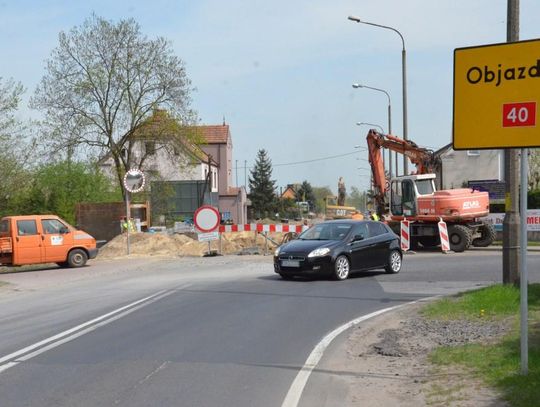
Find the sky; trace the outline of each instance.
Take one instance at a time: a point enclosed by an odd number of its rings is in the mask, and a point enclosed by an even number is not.
[[[349,192],[353,185],[361,190],[368,189],[370,175],[365,138],[370,126],[355,123],[372,123],[388,131],[388,99],[383,93],[367,89],[352,89],[352,83],[358,83],[386,90],[391,98],[392,133],[402,138],[402,87],[401,40],[396,32],[350,21],[347,16],[354,15],[366,21],[393,27],[403,34],[407,55],[408,137],[419,145],[437,149],[451,142],[452,121],[453,55],[454,48],[506,42],[506,0],[226,0],[189,0],[117,1],[87,0],[83,2],[63,0],[0,0],[0,77],[21,81],[26,89],[25,104],[44,74],[45,62],[58,43],[58,34],[80,24],[93,13],[113,21],[134,17],[147,37],[163,37],[170,40],[176,55],[185,61],[187,73],[195,88],[192,107],[197,111],[201,124],[229,124],[233,142],[233,165],[238,165],[238,174],[233,172],[233,183],[245,184],[244,162],[253,167],[258,150],[265,149],[272,161],[277,188],[306,180],[314,186],[328,186],[336,193],[338,177],[343,176]],[[540,2],[536,0],[520,0],[520,40],[540,38]],[[37,114],[23,105],[19,115],[33,117]]]

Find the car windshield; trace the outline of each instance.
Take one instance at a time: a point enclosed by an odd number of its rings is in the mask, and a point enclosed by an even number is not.
[[[298,239],[305,240],[342,240],[348,233],[352,226],[348,224],[333,224],[329,223],[325,224],[319,224],[312,227],[300,235]]]

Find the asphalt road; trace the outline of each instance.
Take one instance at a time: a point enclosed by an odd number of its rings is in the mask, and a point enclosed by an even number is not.
[[[81,270],[56,269],[1,275],[0,280],[9,283],[0,287],[0,401],[1,407],[38,406],[281,406],[291,384],[312,350],[327,333],[350,320],[377,310],[434,295],[451,293],[501,281],[501,253],[494,251],[471,252],[449,255],[428,253],[406,256],[401,274],[365,273],[344,281],[284,281],[274,274],[270,257],[230,257],[201,259],[157,260],[132,259],[128,261],[96,262]],[[338,403],[341,391],[318,374],[316,380],[308,381],[299,405],[328,405],[329,398]],[[540,253],[530,253],[529,260],[530,281],[540,282]]]

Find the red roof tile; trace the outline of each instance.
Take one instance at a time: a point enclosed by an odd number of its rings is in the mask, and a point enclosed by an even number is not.
[[[197,128],[202,130],[202,137],[206,140],[207,144],[226,144],[228,140],[229,136],[229,125],[225,124],[226,125],[209,125],[197,126]]]

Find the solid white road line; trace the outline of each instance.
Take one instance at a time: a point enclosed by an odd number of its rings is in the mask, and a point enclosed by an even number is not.
[[[96,329],[119,319],[139,309],[157,301],[170,295],[179,289],[187,288],[191,284],[187,284],[172,290],[163,290],[122,307],[72,328],[50,337],[0,358],[0,373],[5,371],[21,362],[26,361],[38,355],[71,341]]]
[[[282,407],[297,407],[303,392],[311,373],[320,361],[326,349],[335,338],[346,330],[364,321],[390,311],[422,301],[426,301],[437,297],[431,297],[376,311],[370,314],[365,315],[348,322],[329,333],[317,344],[296,376],[282,404]]]

